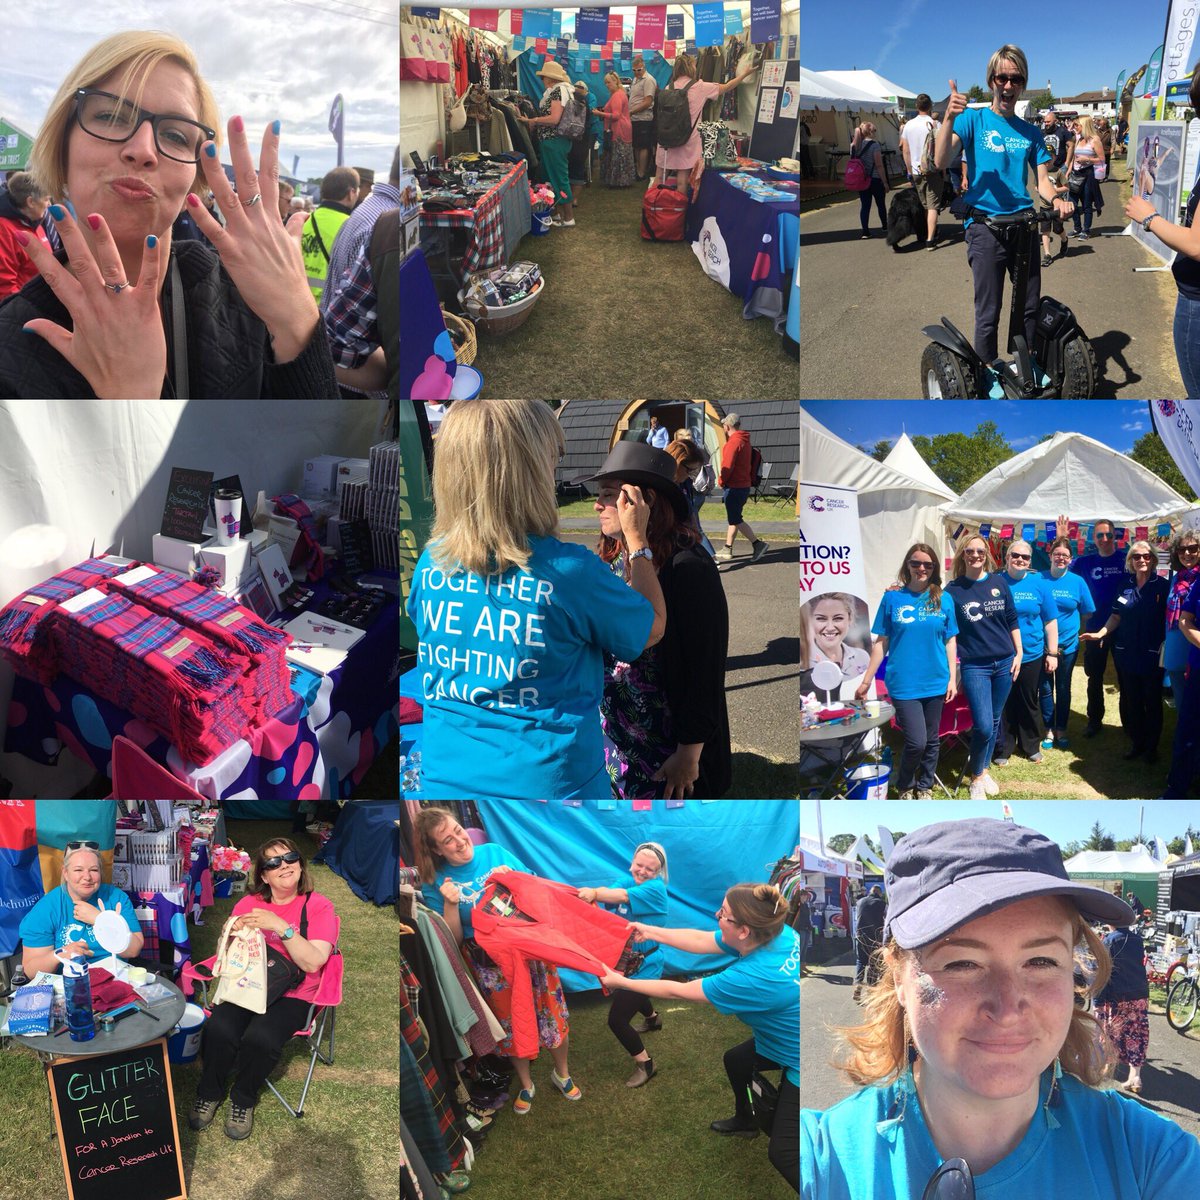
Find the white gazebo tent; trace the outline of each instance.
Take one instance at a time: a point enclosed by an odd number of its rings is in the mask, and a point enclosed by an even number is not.
[[[1072,879],[1090,883],[1109,891],[1113,883],[1121,883],[1123,890],[1134,890],[1145,907],[1154,907],[1158,878],[1167,865],[1156,859],[1146,845],[1138,844],[1128,851],[1081,851],[1065,861],[1063,865]]]
[[[941,492],[947,500],[953,500],[955,496],[954,492],[944,484],[929,465],[923,459],[906,433],[902,433],[900,438],[882,462],[887,465],[909,476],[927,487],[929,491]]]
[[[957,499],[942,506],[947,536],[961,523],[977,527],[982,522],[1043,523],[1063,514],[1078,520],[1112,519],[1120,526],[1151,525],[1178,517],[1192,505],[1147,468],[1096,440],[1078,433],[1056,433],[1053,437],[998,465]]]
[[[802,408],[800,412],[800,448],[801,482],[812,484],[829,484],[856,489],[869,605],[873,605],[896,577],[900,557],[913,542],[924,541],[941,551],[944,545],[941,506],[954,494],[938,481],[935,487],[874,459],[828,431]]]
[[[880,141],[887,145],[885,134],[888,127],[898,128],[897,105],[877,95],[837,80],[826,73],[813,71],[801,65],[799,69],[801,93],[799,110],[814,113],[816,118],[809,126],[814,145],[820,143],[827,147],[849,147],[853,129],[864,117],[873,117],[880,126]]]
[[[821,71],[821,75],[844,85],[875,96],[894,105],[905,107],[902,101],[915,99],[920,92],[905,88],[887,79],[871,69],[855,69],[851,70],[833,70]]]

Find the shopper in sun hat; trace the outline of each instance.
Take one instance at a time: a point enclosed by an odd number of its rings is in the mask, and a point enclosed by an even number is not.
[[[539,150],[547,179],[554,191],[558,210],[555,223],[563,227],[574,227],[573,196],[569,178],[568,160],[572,143],[570,139],[558,134],[557,129],[566,109],[574,102],[572,84],[564,68],[554,60],[548,57],[536,74],[545,86],[539,105],[539,116],[532,118],[518,115],[516,119],[527,124],[540,137]]]

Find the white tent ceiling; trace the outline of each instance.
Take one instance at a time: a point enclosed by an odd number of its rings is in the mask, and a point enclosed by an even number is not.
[[[906,433],[902,433],[901,437],[883,461],[887,465],[896,469],[925,485],[929,490],[940,493],[948,500],[955,500],[955,493],[941,481],[934,471],[923,459]]]
[[[877,96],[831,78],[825,73],[812,71],[800,65],[801,98],[799,106],[803,109],[820,108],[841,111],[867,111],[877,113],[894,111],[896,107],[894,103],[883,101]]]
[[[1114,877],[1139,874],[1156,876],[1166,865],[1156,860],[1143,845],[1137,849],[1125,852],[1113,851],[1082,851],[1063,862],[1068,874],[1109,874]]]
[[[820,72],[823,77],[834,80],[849,87],[895,104],[901,98],[914,98],[921,93],[903,87],[889,80],[870,69],[853,69],[851,70],[828,70]]]
[[[1096,440],[1077,433],[1056,433],[1053,437],[999,465],[942,509],[948,522],[982,522],[1000,518],[1039,521],[1054,520],[1060,513],[1079,520],[1112,519],[1119,524],[1154,523],[1180,514],[1191,506],[1187,501],[1149,470]]]

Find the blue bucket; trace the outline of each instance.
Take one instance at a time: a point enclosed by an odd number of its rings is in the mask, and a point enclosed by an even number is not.
[[[193,1062],[199,1053],[202,1031],[207,1018],[202,1008],[192,1003],[188,1003],[178,1023],[168,1037],[168,1057],[170,1062],[178,1064]]]
[[[448,399],[470,399],[478,397],[483,385],[483,379],[481,373],[469,366],[458,364]]]
[[[551,229],[552,210],[548,210],[543,213],[535,212],[531,213],[531,229],[530,231],[533,236],[542,236],[548,234]]]
[[[845,798],[859,800],[882,800],[887,798],[890,769],[886,763],[877,764],[865,764],[846,773],[848,788]]]

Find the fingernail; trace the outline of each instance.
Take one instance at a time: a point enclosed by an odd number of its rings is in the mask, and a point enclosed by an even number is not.
[[[35,335],[36,337],[36,332],[27,326],[22,326],[22,331],[28,334]]]
[[[217,153],[215,143],[210,142],[205,145],[204,150],[206,155],[211,158],[215,157]]]
[[[16,239],[20,245],[25,246],[29,244],[29,235],[23,231],[18,230],[13,233]]]
[[[193,193],[188,193],[187,198],[187,203],[192,207],[198,207],[200,203],[199,198]]]
[[[279,135],[281,128],[281,122],[278,118],[272,122],[272,130],[275,135]]]
[[[56,204],[50,204],[49,210],[53,218],[57,221],[62,221],[66,216],[66,211],[63,206]]]
[[[154,248],[157,244],[157,240],[156,236],[151,234],[147,236],[146,243],[148,248]]]
[[[243,119],[239,116],[232,117],[231,126],[232,132],[243,132],[244,128]]]
[[[96,214],[89,214],[86,218],[88,224],[93,231],[98,231],[101,224],[100,216]]]

